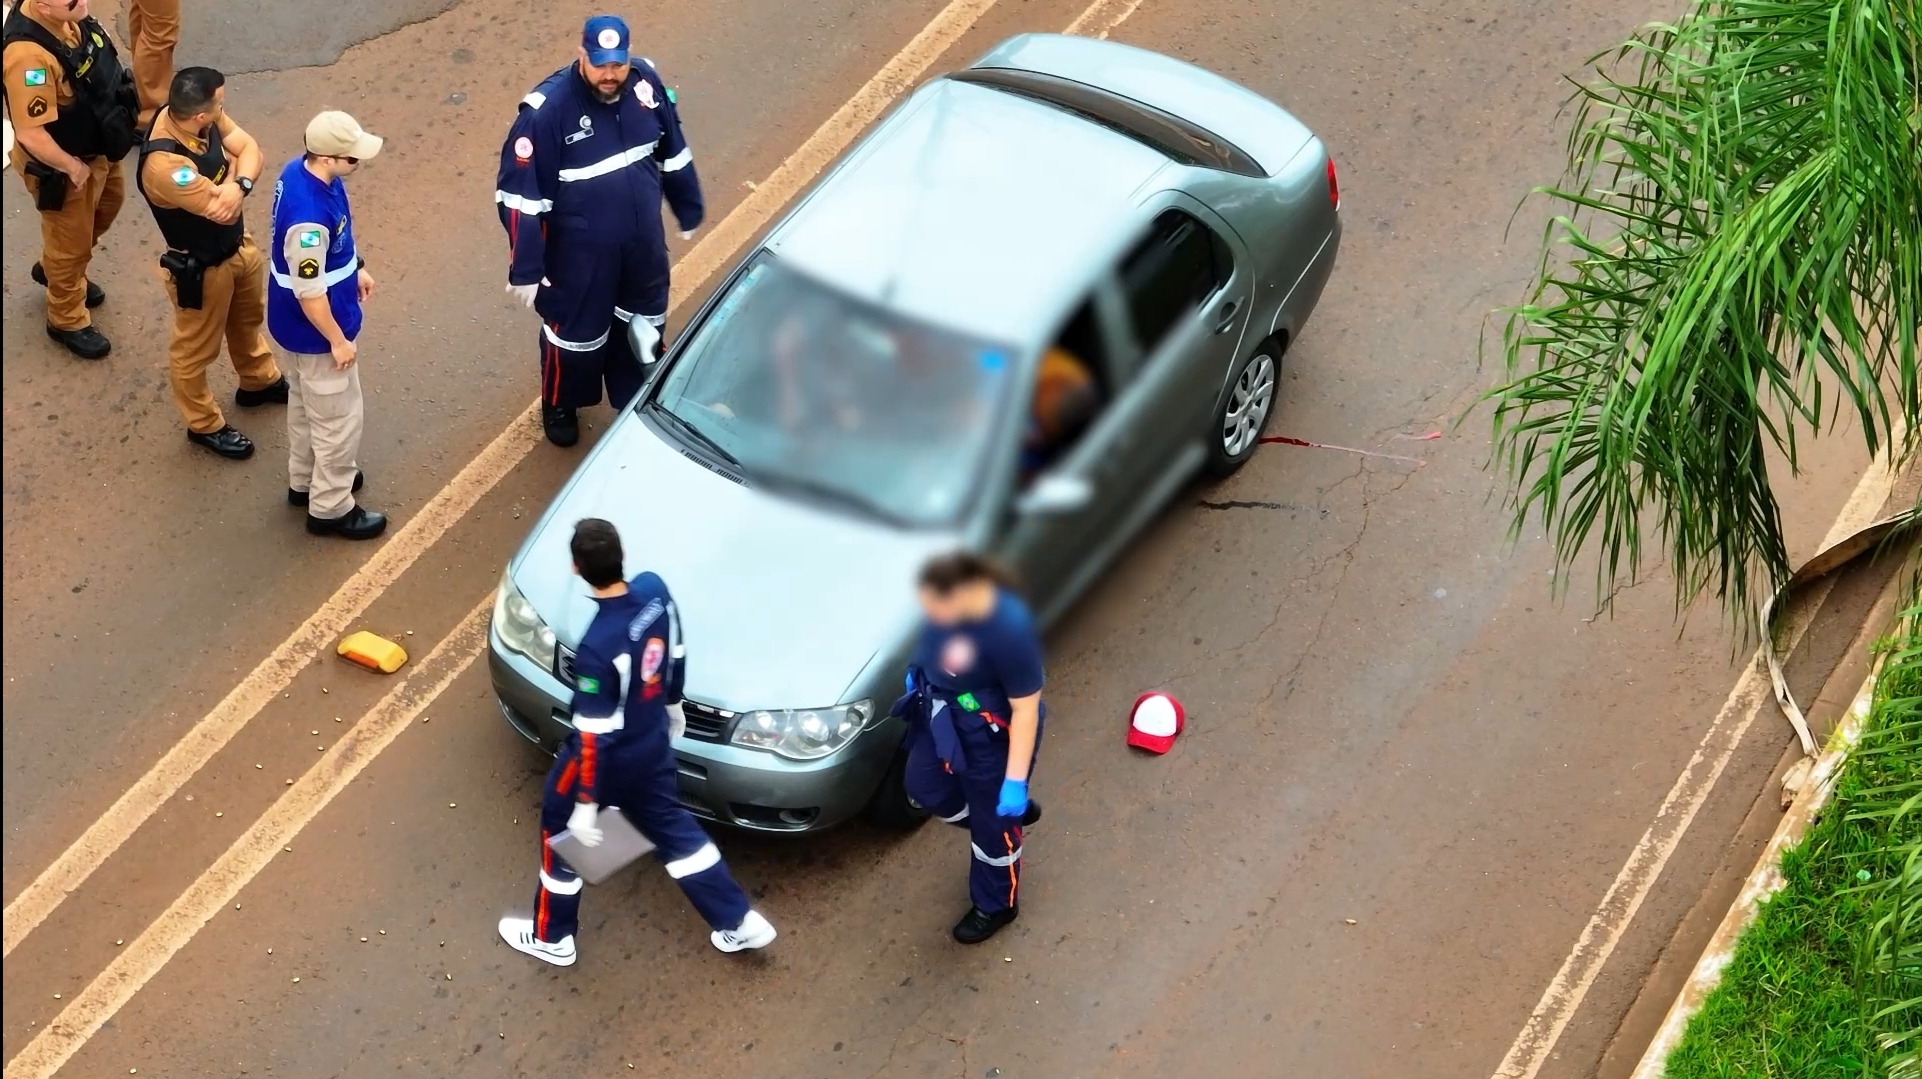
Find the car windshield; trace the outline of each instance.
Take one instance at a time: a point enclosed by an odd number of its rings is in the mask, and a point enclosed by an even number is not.
[[[749,483],[836,505],[903,526],[928,527],[956,524],[972,500],[1011,378],[1011,351],[921,322],[838,292],[762,252],[681,351],[651,404],[670,415],[683,432],[744,474]]]

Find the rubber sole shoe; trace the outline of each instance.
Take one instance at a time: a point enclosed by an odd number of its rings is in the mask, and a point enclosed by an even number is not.
[[[565,967],[574,965],[577,958],[574,937],[570,935],[557,942],[551,943],[540,941],[534,933],[534,923],[530,918],[502,918],[498,924],[499,935],[511,948],[555,966]]]
[[[85,305],[88,308],[97,308],[103,304],[107,298],[103,289],[89,280],[87,283]],[[47,281],[42,264],[37,262],[32,265],[30,272],[30,277],[33,282],[43,287],[47,286]]]
[[[192,443],[230,460],[243,460],[251,457],[255,450],[254,444],[242,433],[229,424],[212,433],[199,433],[189,430],[186,437]]]
[[[542,413],[542,420],[545,437],[555,446],[565,448],[574,446],[579,441],[579,429],[577,409],[565,407],[543,406]]]
[[[288,404],[290,389],[287,379],[283,377],[273,384],[256,390],[237,388],[234,397],[236,405],[243,408],[252,408],[270,404]]]
[[[289,505],[295,507],[307,507],[310,503],[310,492],[288,488],[287,499]],[[357,471],[351,488],[352,492],[357,493],[362,489],[364,482],[364,474]]]
[[[739,928],[732,930],[716,930],[711,933],[711,941],[716,948],[725,953],[733,953],[764,948],[776,939],[778,931],[759,913],[750,909]]]
[[[97,360],[105,358],[111,351],[111,343],[98,329],[90,325],[76,330],[60,330],[48,324],[46,330],[48,337],[82,359]]]
[[[319,536],[334,535],[350,540],[369,540],[377,537],[383,533],[388,523],[387,517],[380,512],[368,510],[363,506],[355,505],[342,517],[331,519],[316,518],[309,513],[306,523],[307,532]]]
[[[1018,917],[1018,905],[992,914],[973,907],[952,929],[953,938],[961,944],[970,945],[985,942]]]

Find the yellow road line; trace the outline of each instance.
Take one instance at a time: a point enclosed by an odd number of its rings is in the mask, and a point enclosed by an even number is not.
[[[328,647],[542,440],[536,399],[332,595],[5,907],[2,956],[8,955],[296,677],[305,666]],[[973,25],[997,0],[953,0],[673,267],[670,306],[679,307],[735,255],[772,216],[857,137],[861,131]]]

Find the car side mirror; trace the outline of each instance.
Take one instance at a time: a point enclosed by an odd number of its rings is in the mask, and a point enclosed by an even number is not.
[[[1083,477],[1061,474],[1048,474],[1040,477],[1025,491],[1020,494],[1015,502],[1016,512],[1024,516],[1060,515],[1078,511],[1090,504],[1094,496],[1093,485]]]
[[[628,322],[628,340],[634,354],[643,367],[651,367],[661,358],[657,352],[661,339],[660,331],[645,319],[637,315]]]

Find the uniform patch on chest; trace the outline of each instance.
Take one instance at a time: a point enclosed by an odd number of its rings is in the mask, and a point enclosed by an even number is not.
[[[977,648],[971,637],[964,635],[955,635],[947,640],[942,646],[939,662],[944,672],[952,676],[958,676],[971,670],[977,661]]]
[[[646,109],[655,109],[658,105],[658,100],[655,95],[652,84],[644,78],[635,84],[635,96]]]

